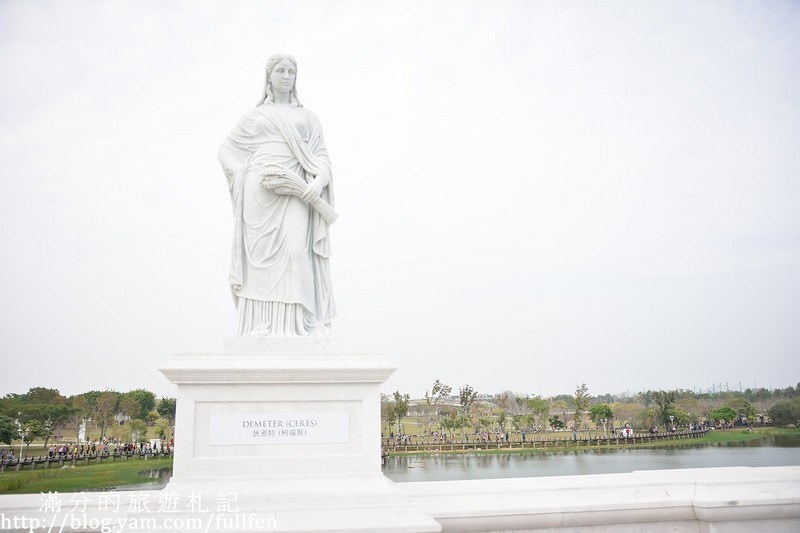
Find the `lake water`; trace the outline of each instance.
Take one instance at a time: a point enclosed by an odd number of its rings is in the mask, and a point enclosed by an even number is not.
[[[747,442],[695,445],[665,446],[635,449],[625,448],[589,448],[578,451],[560,451],[529,453],[465,454],[443,453],[421,456],[400,456],[387,458],[382,472],[391,480],[401,482],[575,475],[631,472],[637,470],[651,470],[743,466],[759,467],[768,466],[800,466],[800,435],[765,437]],[[150,481],[135,485],[117,487],[110,490],[156,490],[164,487],[171,476],[171,467],[146,471]]]
[[[529,453],[487,454],[468,453],[464,454],[443,453],[421,456],[400,456],[387,458],[382,472],[389,478],[398,482],[576,475],[632,472],[638,470],[652,470],[742,466],[758,467],[769,466],[800,466],[800,435],[766,437],[748,442],[639,448],[588,449],[577,451],[561,451]]]

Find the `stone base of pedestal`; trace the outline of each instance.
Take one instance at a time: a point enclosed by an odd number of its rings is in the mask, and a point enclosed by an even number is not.
[[[338,475],[336,479],[314,478],[283,478],[267,481],[255,477],[235,483],[224,478],[212,481],[170,482],[163,492],[179,494],[184,502],[193,497],[205,507],[197,510],[204,515],[204,524],[210,524],[208,531],[219,532],[244,531],[278,531],[282,532],[317,531],[393,531],[402,532],[441,531],[440,525],[410,502],[408,495],[383,476],[358,476],[346,478]],[[132,515],[141,518],[150,516],[163,522],[164,513]],[[186,522],[198,513],[184,511],[180,514]]]
[[[354,353],[334,338],[322,337],[290,338],[228,338],[221,353],[176,354],[159,370],[177,386],[176,438],[173,477],[165,490],[220,510],[219,524],[210,523],[208,531],[262,531],[272,529],[282,531],[440,531],[439,524],[410,503],[408,496],[381,474],[380,437],[380,386],[396,368],[382,354]],[[232,530],[230,520],[240,520]]]

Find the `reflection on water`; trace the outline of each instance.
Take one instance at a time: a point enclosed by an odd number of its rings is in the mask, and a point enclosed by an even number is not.
[[[395,481],[426,481],[574,475],[632,472],[638,470],[650,470],[742,466],[760,467],[800,465],[800,435],[779,435],[743,442],[650,447],[646,448],[592,448],[568,451],[553,451],[532,453],[484,454],[467,453],[463,454],[441,453],[423,456],[400,456],[387,458],[383,471],[386,476]]]

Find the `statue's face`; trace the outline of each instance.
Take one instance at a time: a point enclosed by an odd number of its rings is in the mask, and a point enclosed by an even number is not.
[[[285,93],[289,93],[294,86],[296,75],[296,70],[294,65],[289,59],[284,59],[274,67],[270,75],[270,82],[274,91]]]

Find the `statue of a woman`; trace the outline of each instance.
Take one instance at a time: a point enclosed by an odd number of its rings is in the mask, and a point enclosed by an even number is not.
[[[219,149],[219,158],[227,179],[232,201],[234,225],[230,283],[236,307],[239,336],[298,335],[327,335],[335,312],[329,269],[330,244],[329,231],[333,201],[330,165],[319,120],[315,114],[300,104],[296,89],[297,62],[290,55],[278,54],[268,59],[264,93],[257,106],[245,114]],[[318,206],[327,206],[328,214]]]

